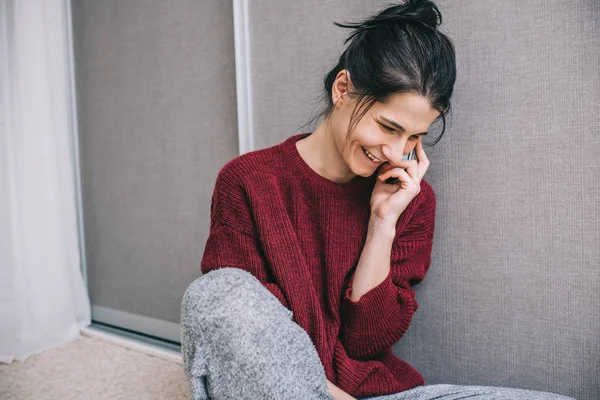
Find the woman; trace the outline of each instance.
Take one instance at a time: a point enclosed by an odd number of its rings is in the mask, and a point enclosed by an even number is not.
[[[447,385],[425,385],[420,373],[392,353],[392,347],[407,330],[417,306],[412,286],[423,280],[430,263],[435,217],[435,195],[423,177],[430,165],[421,140],[435,120],[445,121],[456,76],[453,44],[437,29],[442,17],[433,2],[411,0],[384,10],[361,23],[337,26],[355,29],[346,42],[350,42],[335,68],[324,79],[326,106],[320,116],[324,117],[313,133],[294,135],[278,145],[239,156],[226,164],[218,175],[212,200],[210,232],[201,264],[203,275],[190,285],[184,296],[182,306],[182,349],[186,373],[194,399],[351,399],[355,398],[398,399],[451,399],[469,397],[484,399],[567,399],[554,394],[503,388]],[[415,149],[417,160],[402,159]]]

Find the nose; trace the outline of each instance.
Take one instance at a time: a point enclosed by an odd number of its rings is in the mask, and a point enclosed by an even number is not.
[[[391,164],[396,165],[401,161],[404,154],[406,150],[410,153],[410,149],[405,149],[407,145],[407,140],[403,138],[397,138],[386,144],[382,147],[382,151],[387,159]]]

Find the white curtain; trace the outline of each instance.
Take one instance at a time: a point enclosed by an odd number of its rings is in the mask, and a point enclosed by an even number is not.
[[[69,0],[0,0],[0,361],[24,360],[28,356],[69,342],[79,337],[80,329],[90,324],[90,306],[81,266],[77,212],[77,177],[71,76],[70,19]]]

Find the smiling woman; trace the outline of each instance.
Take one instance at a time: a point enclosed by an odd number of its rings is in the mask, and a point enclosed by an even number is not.
[[[325,76],[323,117],[314,132],[293,135],[278,145],[246,153],[226,163],[217,177],[211,207],[211,226],[201,263],[202,276],[191,284],[182,301],[182,346],[185,368],[195,398],[328,399],[370,398],[379,400],[426,399],[449,399],[475,396],[479,399],[569,399],[560,395],[507,388],[449,385],[425,385],[423,375],[393,353],[392,346],[406,334],[418,305],[413,287],[423,280],[430,266],[435,222],[436,200],[432,186],[423,179],[430,165],[422,140],[437,119],[444,125],[456,77],[454,46],[439,29],[442,17],[436,5],[430,0],[409,0],[390,6],[358,23],[335,25],[353,29],[336,66]],[[384,184],[387,178],[396,178],[396,183]],[[403,159],[413,151],[417,159]]]

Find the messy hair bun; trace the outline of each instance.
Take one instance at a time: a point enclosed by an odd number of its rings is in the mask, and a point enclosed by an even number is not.
[[[369,30],[392,24],[392,25],[404,23],[407,24],[417,24],[427,28],[435,30],[442,23],[442,17],[438,7],[431,1],[408,0],[404,4],[393,5],[361,22],[342,24],[335,22],[333,23],[339,27],[355,29],[355,31],[345,40],[344,44],[351,40],[356,36]]]
[[[334,22],[338,27],[354,29],[344,42],[347,47],[340,57],[336,66],[325,76],[323,97],[326,106],[311,122],[320,117],[329,118],[334,106],[332,99],[332,87],[338,73],[344,69],[349,71],[353,89],[349,94],[358,96],[357,106],[352,114],[348,136],[363,116],[377,101],[385,103],[392,94],[411,92],[428,98],[433,108],[440,112],[443,128],[438,138],[432,145],[439,141],[446,128],[446,116],[450,109],[450,100],[456,78],[455,53],[453,44],[447,36],[437,29],[442,21],[442,15],[432,0],[406,0],[401,3],[392,5],[377,13],[359,22],[345,24]]]

